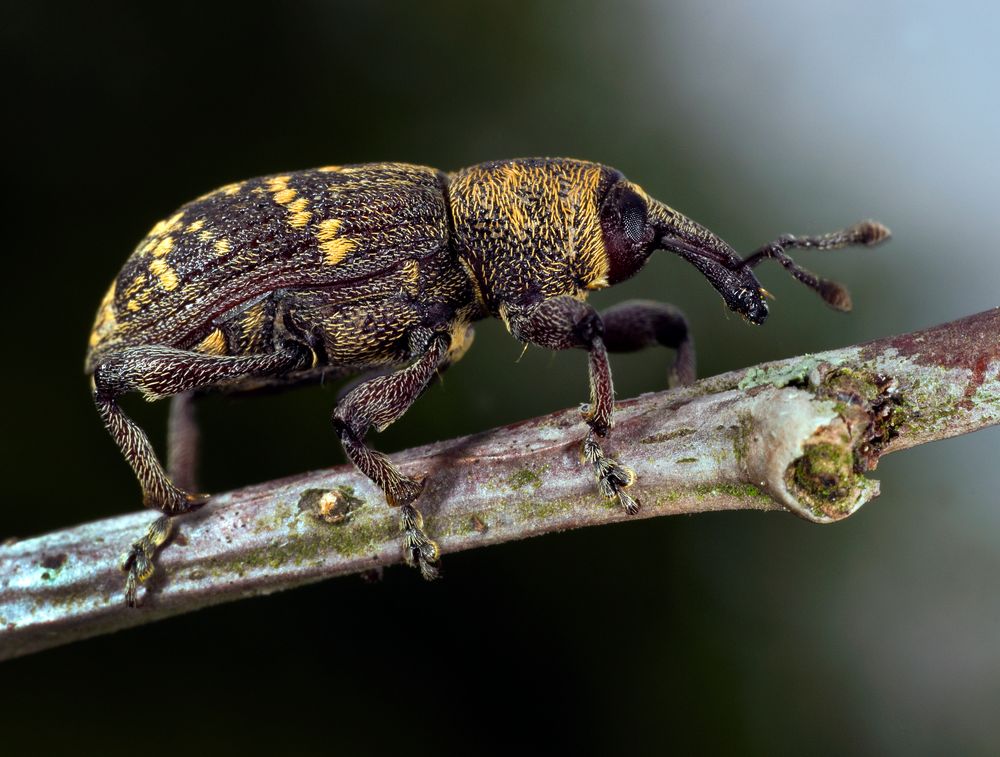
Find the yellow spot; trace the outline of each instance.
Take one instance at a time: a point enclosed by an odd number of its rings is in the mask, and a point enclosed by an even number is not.
[[[135,299],[130,299],[127,303],[126,307],[130,311],[134,312],[139,310],[141,306]]]
[[[152,253],[153,257],[158,258],[164,257],[166,255],[173,249],[174,243],[172,235],[164,238],[153,248]]]
[[[126,297],[132,297],[143,288],[146,282],[146,275],[141,273],[136,276],[122,294]]]
[[[212,234],[208,231],[203,230],[198,233],[199,240],[206,242],[212,240]]]
[[[291,202],[297,194],[297,190],[290,188],[278,190],[274,195],[274,200],[280,204],[285,205]]]
[[[324,254],[324,262],[329,265],[334,265],[338,263],[352,250],[356,247],[356,243],[348,239],[339,238],[321,244],[320,247]]]
[[[221,256],[227,254],[232,250],[231,245],[229,241],[225,239],[220,239],[215,242],[214,247],[216,254]]]
[[[287,206],[291,214],[289,218],[289,224],[294,227],[300,228],[306,225],[311,218],[312,213],[306,210],[309,202],[304,198],[299,198]]]
[[[160,236],[171,230],[180,223],[180,219],[184,216],[184,211],[180,211],[168,219],[159,221],[149,233],[149,236]]]
[[[216,328],[206,337],[197,344],[194,349],[199,352],[216,355],[225,355],[227,351],[226,342],[223,334],[221,330]]]
[[[186,232],[191,233],[198,232],[203,228],[205,223],[204,219],[199,219],[194,222],[190,224],[186,227]]]
[[[178,278],[175,270],[162,259],[155,259],[150,266],[150,272],[157,277],[162,288],[167,291],[173,291],[178,285]]]
[[[340,172],[342,169],[342,167],[338,165],[331,165],[322,167],[316,169],[321,172]]]
[[[89,341],[90,348],[95,346],[110,336],[117,326],[114,302],[116,287],[116,283],[112,283],[101,302]]]
[[[341,220],[333,219],[328,219],[319,223],[318,227],[317,236],[320,241],[327,241],[334,238],[337,234],[342,224]]]
[[[288,182],[291,177],[288,175],[282,175],[280,176],[272,177],[265,180],[268,189],[273,193],[277,193],[287,189]]]
[[[356,247],[356,243],[352,240],[336,236],[342,224],[341,220],[333,219],[321,221],[316,235],[320,242],[319,246],[324,256],[324,262],[329,265],[334,265],[338,263],[352,250]]]

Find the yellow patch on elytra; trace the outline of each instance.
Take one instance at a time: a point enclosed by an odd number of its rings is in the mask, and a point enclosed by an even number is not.
[[[352,250],[356,247],[356,243],[352,240],[341,238],[337,238],[321,244],[320,247],[324,254],[324,262],[328,265],[334,265],[338,263]]]
[[[356,243],[352,240],[337,236],[342,225],[342,221],[335,219],[327,219],[318,224],[317,237],[320,242],[319,246],[324,256],[324,262],[329,265],[334,265],[338,263],[352,250],[356,247]]]
[[[273,193],[277,193],[287,189],[288,187],[288,181],[292,178],[288,175],[283,175],[279,176],[271,177],[265,180],[265,183],[269,191]]]
[[[212,240],[213,236],[208,230],[203,230],[198,233],[198,237],[200,241],[207,242]]]
[[[174,241],[172,236],[167,236],[160,240],[152,250],[152,254],[154,258],[161,258],[168,254],[173,249]]]
[[[178,285],[179,281],[175,270],[163,260],[158,258],[150,264],[150,272],[158,278],[160,286],[167,291],[173,291]]]
[[[287,207],[290,213],[287,221],[292,227],[300,228],[306,225],[311,219],[312,213],[306,210],[309,201],[305,198],[296,199],[298,192],[293,188],[288,188],[289,175],[283,175],[270,178],[265,181],[268,188],[273,194],[273,198],[276,203]]]
[[[203,228],[205,223],[204,219],[198,219],[187,226],[185,230],[188,233],[194,233],[199,231]]]
[[[296,228],[300,228],[306,225],[312,217],[312,213],[306,209],[309,201],[305,198],[300,198],[290,203],[287,207],[291,214],[289,217],[289,224]]]
[[[321,242],[333,239],[337,234],[343,222],[336,219],[328,219],[318,223],[317,237]]]
[[[131,298],[138,292],[142,290],[146,282],[146,277],[144,273],[139,273],[133,280],[124,290],[123,295],[127,298]]]
[[[168,219],[159,221],[149,233],[149,236],[160,236],[171,230],[179,224],[180,220],[183,216],[185,211],[179,211]]]
[[[134,299],[131,299],[127,302],[126,306],[129,311],[135,312],[139,310],[141,306],[138,301]]]
[[[231,244],[227,239],[217,239],[214,244],[214,249],[217,255],[224,255],[230,253],[232,248]]]
[[[207,354],[218,355],[225,355],[227,352],[227,345],[223,333],[219,328],[215,328],[212,332],[198,343],[194,348],[195,351]]]
[[[331,165],[327,166],[321,167],[315,170],[322,172],[339,172],[342,170],[342,166],[338,165]]]
[[[114,301],[116,290],[116,282],[113,282],[102,299],[89,340],[89,346],[93,347],[103,341],[111,335],[117,327],[116,314],[114,306]]]

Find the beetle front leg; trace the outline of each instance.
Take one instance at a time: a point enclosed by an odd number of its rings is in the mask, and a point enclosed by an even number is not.
[[[583,457],[593,465],[601,494],[606,498],[616,500],[630,516],[636,514],[640,504],[624,491],[636,481],[634,471],[606,455],[597,439],[607,435],[613,424],[613,384],[606,350],[602,337],[594,336],[589,347],[589,367],[591,390],[591,403],[582,408],[583,418],[591,429],[583,445]]]
[[[431,579],[438,577],[439,547],[424,532],[422,515],[412,504],[423,489],[423,481],[407,477],[382,453],[365,445],[365,436],[371,427],[381,432],[403,415],[429,384],[447,358],[450,339],[446,334],[436,334],[424,354],[415,362],[394,373],[374,377],[353,388],[338,404],[333,414],[334,427],[348,456],[357,468],[382,489],[389,505],[400,508],[405,557],[409,565],[419,567],[424,578]]]
[[[592,307],[570,296],[559,296],[543,300],[532,307],[509,309],[507,318],[512,334],[519,339],[552,349],[583,348],[589,351],[590,403],[582,408],[583,418],[590,428],[582,449],[584,459],[593,464],[600,492],[607,498],[616,500],[630,516],[638,511],[639,503],[624,491],[635,482],[635,472],[605,454],[597,438],[607,436],[613,424],[614,391],[607,351],[603,339],[604,326],[601,318]]]

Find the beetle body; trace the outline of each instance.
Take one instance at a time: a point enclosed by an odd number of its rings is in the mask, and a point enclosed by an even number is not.
[[[209,355],[253,355],[276,351],[287,341],[301,342],[315,352],[313,364],[295,373],[305,381],[328,371],[343,372],[401,363],[414,355],[413,345],[428,329],[471,320],[476,309],[468,279],[455,262],[450,246],[444,175],[431,169],[398,163],[326,168],[261,178],[224,187],[180,208],[172,217],[157,224],[131,255],[106,296],[92,334],[86,369],[92,372],[104,356],[129,347],[156,344]],[[255,386],[289,377],[270,376],[247,380]],[[229,388],[241,388],[239,376],[226,382]]]
[[[357,385],[337,404],[333,425],[351,461],[383,490],[390,505],[400,506],[406,557],[429,577],[436,575],[437,547],[425,534],[415,503],[423,483],[403,476],[387,457],[366,446],[365,435],[397,420],[440,371],[457,361],[471,343],[473,321],[489,316],[501,318],[516,338],[552,349],[581,348],[590,352],[591,401],[583,416],[590,429],[583,446],[601,492],[633,513],[639,504],[624,491],[635,481],[632,471],[604,454],[599,441],[612,426],[613,391],[607,353],[660,345],[678,350],[672,376],[681,382],[694,378],[694,356],[685,319],[674,307],[652,303],[631,303],[598,314],[585,301],[588,293],[633,276],[656,248],[675,252],[697,266],[732,309],[754,323],[762,323],[768,312],[752,267],[771,257],[841,310],[850,306],[845,290],[798,267],[784,251],[793,247],[833,248],[882,241],[888,230],[871,221],[823,237],[781,237],[743,260],[719,237],[649,196],[614,169],[594,163],[564,159],[523,159],[480,164],[448,175],[427,167],[396,163],[336,166],[259,178],[225,186],[186,205],[154,227],[129,258],[99,307],[85,362],[101,417],[138,476],[146,505],[165,513],[125,556],[127,602],[134,604],[136,587],[152,573],[152,557],[170,531],[170,517],[198,508],[208,498],[191,493],[193,472],[185,450],[193,446],[194,432],[186,412],[173,413],[170,476],[161,468],[144,433],[117,407],[120,395],[137,390],[150,399],[176,395],[181,409],[194,393],[210,389],[240,391],[378,369],[384,373]]]

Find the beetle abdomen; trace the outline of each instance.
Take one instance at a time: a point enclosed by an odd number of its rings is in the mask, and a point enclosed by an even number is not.
[[[86,364],[89,373],[107,350],[131,345],[158,344],[188,348],[213,335],[213,322],[243,304],[277,290],[328,287],[332,294],[398,269],[409,258],[449,263],[448,226],[443,176],[432,168],[398,163],[379,163],[316,169],[253,179],[221,188],[181,207],[174,215],[156,225],[132,253],[102,302],[92,331]]]

